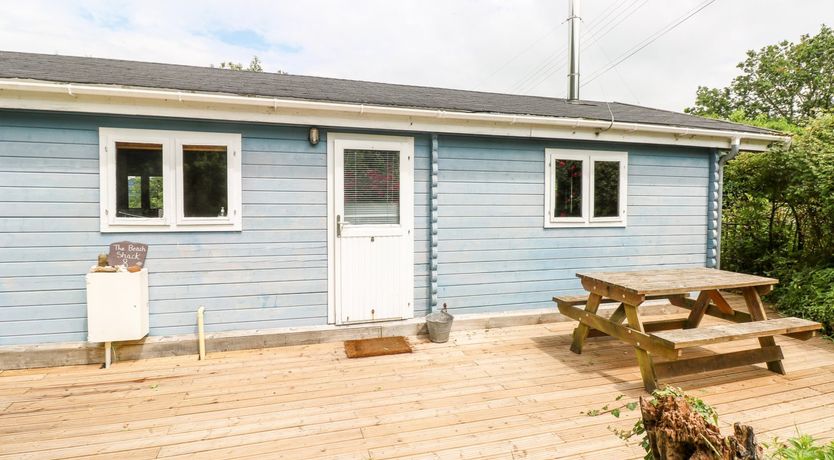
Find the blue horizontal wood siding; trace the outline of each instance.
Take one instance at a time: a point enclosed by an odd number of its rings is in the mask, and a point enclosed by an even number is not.
[[[326,135],[316,147],[309,144],[305,127],[30,112],[0,111],[0,345],[86,340],[84,274],[110,242],[131,239],[151,244],[147,264],[150,271],[151,335],[195,333],[197,306],[205,306],[208,332],[327,324],[327,222]],[[706,149],[538,141],[499,138],[440,136],[438,154],[438,299],[457,312],[484,312],[551,306],[552,295],[579,291],[575,271],[705,265],[709,153]],[[243,232],[100,234],[99,229],[98,130],[100,126],[241,133],[243,138]],[[629,225],[625,228],[543,228],[544,150],[547,146],[629,151]],[[425,314],[430,297],[430,134],[415,134],[415,317]]]
[[[312,147],[307,140],[307,128],[197,121],[6,111],[0,111],[0,345],[86,340],[86,307],[84,274],[111,242],[127,239],[149,243],[151,335],[166,335],[196,332],[196,307],[206,307],[206,328],[209,332],[327,324],[326,171],[326,131],[321,143]],[[113,127],[242,133],[243,232],[217,232],[100,234],[99,229],[99,168],[98,127]],[[428,295],[429,136],[415,135],[415,315],[425,314]]]
[[[649,146],[553,142],[442,136],[439,141],[438,293],[439,302],[460,313],[503,311],[525,308],[553,307],[553,295],[583,292],[575,275],[576,271],[644,269],[666,267],[704,266],[706,258],[707,202],[710,151],[703,149]],[[544,228],[544,148],[561,148],[625,151],[629,153],[628,195],[628,226],[624,228]]]

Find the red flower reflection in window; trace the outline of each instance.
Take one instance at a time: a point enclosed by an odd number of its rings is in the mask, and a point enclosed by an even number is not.
[[[582,160],[556,160],[555,175],[555,189],[556,194],[554,202],[554,215],[560,217],[582,217]]]

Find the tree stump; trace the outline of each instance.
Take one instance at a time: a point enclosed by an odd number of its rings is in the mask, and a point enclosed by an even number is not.
[[[684,398],[669,396],[658,398],[656,405],[643,398],[639,399],[644,425],[653,457],[657,460],[711,460],[715,459],[730,460],[740,459],[747,460],[758,460],[762,458],[762,449],[757,445],[754,432],[751,427],[738,424],[734,425],[735,434],[726,438],[722,437],[717,426],[706,420],[691,408]]]

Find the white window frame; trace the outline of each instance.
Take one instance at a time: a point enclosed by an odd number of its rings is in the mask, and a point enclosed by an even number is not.
[[[116,128],[99,128],[100,161],[100,231],[105,233],[124,232],[242,231],[241,135],[234,133],[214,133]],[[160,144],[163,150],[163,205],[164,213],[162,217],[136,218],[125,218],[116,216],[116,142]],[[227,150],[227,178],[228,208],[224,217],[206,217],[190,218],[184,216],[182,171],[183,167],[183,145],[202,145],[225,146]]]
[[[555,149],[547,148],[545,152],[544,227],[549,228],[580,227],[625,227],[627,223],[627,196],[628,152],[593,151],[570,149]],[[553,208],[556,193],[554,164],[556,160],[575,160],[582,161],[582,204],[581,217],[562,217],[554,216]],[[594,169],[597,161],[618,161],[620,166],[619,197],[619,215],[615,217],[593,217],[594,209]]]

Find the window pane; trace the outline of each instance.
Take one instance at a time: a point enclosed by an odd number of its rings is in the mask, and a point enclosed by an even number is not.
[[[149,185],[150,187],[150,203],[152,208],[156,208],[161,209],[163,205],[163,176],[151,176]]]
[[[228,173],[227,150],[225,146],[183,146],[183,208],[185,217],[225,217],[228,211],[228,193],[227,189]]]
[[[619,212],[620,170],[620,163],[617,161],[595,161],[594,166],[594,217],[619,217]]]
[[[554,159],[555,182],[556,192],[554,210],[554,217],[582,217],[582,171],[583,165],[581,160],[568,160]]]
[[[142,196],[141,191],[141,186],[142,176],[128,176],[128,207],[135,209],[141,208],[141,200]]]
[[[163,165],[162,146],[157,144],[121,143],[116,142],[116,173],[117,217],[130,218],[163,217],[163,198],[162,185]]]
[[[345,223],[355,225],[392,224],[399,224],[400,220],[399,199],[399,151],[344,150],[344,203]]]

